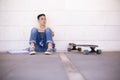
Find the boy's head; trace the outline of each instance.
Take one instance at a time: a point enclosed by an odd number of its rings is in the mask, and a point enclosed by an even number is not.
[[[37,17],[38,21],[41,26],[45,26],[46,24],[46,15],[44,14],[39,14]]]

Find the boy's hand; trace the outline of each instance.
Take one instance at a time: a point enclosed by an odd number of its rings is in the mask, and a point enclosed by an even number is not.
[[[52,30],[52,35],[54,38],[54,32]]]

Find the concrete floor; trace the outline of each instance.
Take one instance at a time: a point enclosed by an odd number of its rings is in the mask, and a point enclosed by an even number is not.
[[[101,55],[87,55],[75,54],[77,53],[73,54],[67,54],[68,56],[76,67],[85,78],[87,80],[120,80],[120,53],[116,52],[117,53],[104,53]]]
[[[67,74],[59,56],[57,53],[52,55],[45,55],[41,53],[39,53],[36,55],[30,56],[32,55],[24,54],[14,54],[0,53],[0,80],[69,80],[67,76]],[[84,76],[85,80],[120,80],[120,53],[118,52],[114,52],[116,53],[104,53],[101,55],[84,55],[76,53],[65,53],[70,60],[80,73]]]
[[[68,80],[67,77],[66,73],[62,64],[60,60],[58,55],[57,54],[51,55],[47,56],[49,55],[40,54],[34,55],[28,55],[22,54],[18,55],[18,54],[13,55],[1,53],[0,56],[0,80]]]

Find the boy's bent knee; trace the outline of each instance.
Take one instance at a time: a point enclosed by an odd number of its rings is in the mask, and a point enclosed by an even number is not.
[[[38,32],[39,31],[35,28],[32,28],[31,32],[34,33]]]
[[[46,28],[45,31],[47,32],[51,32],[51,29],[50,28]]]

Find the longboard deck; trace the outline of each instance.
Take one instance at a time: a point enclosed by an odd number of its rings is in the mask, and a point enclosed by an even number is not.
[[[85,44],[79,44],[70,43],[68,44],[72,46],[76,46],[87,47],[98,47],[98,45]]]
[[[76,46],[87,47],[98,47],[98,45],[88,45],[76,44]]]

